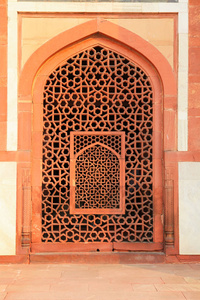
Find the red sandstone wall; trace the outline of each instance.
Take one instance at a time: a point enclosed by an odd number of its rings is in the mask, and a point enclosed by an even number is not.
[[[177,165],[177,161],[191,161],[195,159],[199,161],[200,157],[199,155],[195,156],[194,152],[200,150],[200,0],[189,0],[189,104],[189,109],[188,113],[189,119],[189,151],[194,153],[182,153],[172,160],[172,164]],[[15,153],[9,153],[5,154],[6,146],[6,131],[7,109],[6,101],[7,97],[7,23],[7,0],[0,0],[0,152],[0,161],[17,160]],[[19,116],[19,128],[21,123]],[[175,204],[178,206],[178,199]],[[23,157],[22,161],[27,159]],[[19,104],[19,111],[21,109]],[[175,224],[177,228],[179,226]],[[20,146],[20,139],[19,144]]]

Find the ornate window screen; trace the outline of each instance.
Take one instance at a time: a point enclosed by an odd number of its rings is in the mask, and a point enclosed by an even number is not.
[[[125,132],[71,132],[70,139],[70,213],[78,214],[82,213],[83,214],[119,214],[125,212]]]
[[[43,109],[43,165],[42,170],[43,182],[42,189],[43,193],[42,200],[42,242],[46,243],[109,242],[153,242],[153,90],[150,78],[143,68],[120,53],[101,45],[96,45],[81,51],[67,59],[54,69],[48,77],[44,88]],[[101,131],[101,136],[106,137],[105,132],[109,133],[108,137],[120,132],[115,138],[120,137],[124,131],[125,137],[125,208],[124,213],[96,213],[101,209],[100,200],[98,205],[87,201],[80,203],[80,197],[71,204],[70,189],[70,152],[74,148],[73,157],[77,154],[76,161],[81,174],[81,159],[88,155],[92,156],[92,150],[96,153],[104,150],[104,154],[112,157],[113,161],[118,164],[117,158],[109,141],[94,141],[93,149],[88,143],[89,148],[84,144],[71,146],[70,135],[74,131],[74,140],[78,138],[80,131],[84,137],[89,131],[92,138]],[[109,209],[113,211],[123,205],[123,197],[119,199],[116,192],[114,196],[115,202],[111,203]],[[122,158],[122,147],[113,149]],[[84,212],[77,214],[70,210],[84,209]],[[89,213],[85,212],[89,209],[93,210]],[[119,176],[117,170],[115,176]],[[77,177],[80,182],[81,177]],[[76,136],[75,132],[79,132]]]

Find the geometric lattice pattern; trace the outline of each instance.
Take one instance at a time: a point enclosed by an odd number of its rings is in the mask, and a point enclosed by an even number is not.
[[[91,208],[99,208],[103,209],[108,208],[119,208],[120,200],[120,166],[118,157],[112,152],[106,148],[99,145],[95,145],[94,147],[90,147],[79,155],[76,160],[76,171],[75,180],[76,184],[75,201],[75,208],[82,208],[86,209]]]
[[[81,242],[153,242],[153,236],[153,167],[152,163],[153,141],[153,93],[150,79],[142,67],[117,52],[100,45],[82,51],[67,59],[52,71],[47,80],[44,88],[43,111],[43,165],[42,169],[43,181],[42,214],[42,242],[48,243],[53,242]],[[123,214],[97,214],[93,213],[87,214],[70,214],[70,135],[71,131],[88,132],[125,132],[125,210]],[[84,203],[77,202],[77,206],[93,206],[89,196]],[[90,148],[90,152],[94,151],[104,151],[103,147]],[[110,205],[117,206],[117,192]],[[92,157],[90,153],[82,152],[83,159],[87,156]],[[111,149],[107,154],[115,161]],[[116,169],[116,178],[119,173]]]
[[[88,132],[71,132],[70,141],[70,209],[70,213],[93,213],[97,214],[108,213],[124,213],[124,190],[125,186],[124,182],[125,176],[124,168],[125,164],[124,158],[125,151],[124,146],[125,140],[125,136],[123,132],[108,132],[99,134],[98,132],[94,133]]]

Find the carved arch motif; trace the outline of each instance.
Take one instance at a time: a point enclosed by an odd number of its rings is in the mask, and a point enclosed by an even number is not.
[[[125,214],[125,132],[111,132],[105,131],[99,132],[80,132],[72,131],[70,135],[70,200],[70,213],[81,214]]]
[[[162,174],[162,155],[160,149],[162,142],[163,128],[160,122],[161,116],[162,96],[172,95],[176,95],[176,82],[174,74],[167,60],[151,45],[136,35],[122,28],[108,22],[103,22],[91,21],[63,33],[48,42],[34,53],[25,66],[20,77],[19,88],[19,95],[20,99],[33,99],[34,116],[37,115],[38,122],[34,122],[33,127],[33,133],[37,133],[37,140],[42,138],[42,111],[41,100],[43,96],[43,88],[45,84],[46,78],[52,70],[68,57],[77,53],[86,48],[99,43],[117,51],[144,67],[152,80],[152,86],[154,94],[154,116],[153,127],[159,129],[154,136],[154,143],[159,145],[154,150],[153,160],[155,160],[156,170],[159,172],[153,177],[154,187],[154,195],[155,209],[153,217],[155,227],[160,228],[153,235],[153,242],[155,245],[155,249],[161,249],[159,243],[163,241],[162,224],[161,218],[162,212],[162,180],[160,174]],[[33,220],[34,224],[32,237],[33,249],[35,244],[38,250],[38,243],[41,243],[41,225],[40,221],[41,213],[39,209],[40,203],[34,203],[33,212]],[[41,175],[34,171],[32,179],[33,191],[33,198],[40,202],[41,192]],[[42,153],[42,143],[39,143],[39,148],[33,150],[33,156],[34,160],[33,164],[34,170],[40,170],[37,166],[41,165],[42,159],[38,153]],[[35,139],[35,135],[33,135],[33,144]],[[110,37],[109,41],[104,37]],[[94,35],[98,33],[98,38]],[[131,249],[135,248],[132,245]]]

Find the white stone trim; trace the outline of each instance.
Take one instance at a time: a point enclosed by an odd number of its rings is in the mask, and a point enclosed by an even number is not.
[[[134,12],[146,12],[157,13],[161,12],[168,13],[187,13],[188,9],[188,0],[177,3],[146,3],[136,2],[132,3],[128,2],[101,2],[97,3],[87,2],[43,2],[19,1],[14,6],[18,12],[95,12]],[[16,2],[15,0],[7,0],[10,2]]]
[[[179,51],[178,60],[178,151],[188,151],[188,12],[181,12],[178,16],[178,30],[179,38],[178,53]]]
[[[125,12],[164,13],[178,13],[179,57],[178,63],[179,67],[178,72],[178,151],[187,151],[188,147],[188,119],[187,115],[188,109],[188,0],[179,0],[179,3],[141,3],[107,2],[103,3],[81,2],[17,2],[17,0],[8,0],[8,80],[8,110],[7,114],[8,120],[7,129],[8,127],[7,150],[12,151],[17,150],[17,51],[18,47],[17,40],[17,12],[97,12]]]
[[[7,54],[8,54],[7,85],[7,151],[17,151],[18,124],[17,119],[18,118],[17,113],[17,92],[18,72],[17,68],[18,60],[18,33],[17,16],[17,12],[14,5],[14,1],[8,1],[8,50]]]

